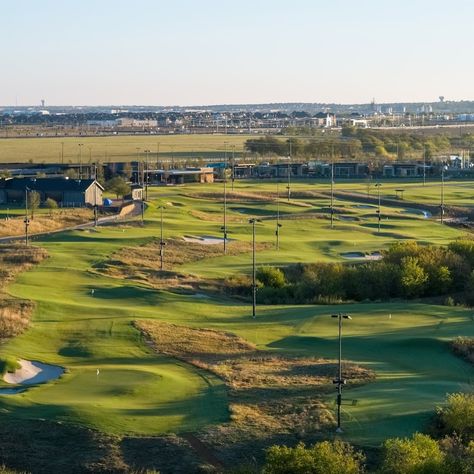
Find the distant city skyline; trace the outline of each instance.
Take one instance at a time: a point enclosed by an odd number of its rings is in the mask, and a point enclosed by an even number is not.
[[[402,0],[388,5],[376,0],[334,0],[327,2],[316,0],[269,0],[233,2],[229,4],[215,0],[183,0],[177,4],[156,0],[107,0],[95,1],[26,0],[4,3],[0,23],[0,39],[4,47],[1,57],[0,105],[11,106],[44,105],[114,105],[193,106],[223,104],[252,104],[297,102],[355,104],[370,103],[374,97],[377,103],[410,102],[436,102],[441,95],[447,100],[474,100],[472,81],[474,65],[470,59],[472,44],[471,21],[474,16],[474,3],[469,0],[453,0],[449,3],[439,0]]]

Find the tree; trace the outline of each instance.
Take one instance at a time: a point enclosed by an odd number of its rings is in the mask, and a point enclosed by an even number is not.
[[[428,276],[424,270],[419,264],[417,257],[403,257],[401,264],[401,284],[406,296],[414,297],[419,296],[423,293],[423,290],[428,279]]]
[[[283,446],[274,446],[268,449],[266,453],[266,462],[263,471],[264,474],[357,474],[363,472],[363,464],[365,459],[362,453],[355,451],[350,444],[340,441],[333,442],[325,441],[317,443],[313,447],[306,448],[304,444],[300,443],[294,448]]]
[[[65,171],[64,176],[69,179],[78,179],[79,176],[77,171],[73,168],[70,168]]]
[[[428,436],[420,433],[416,433],[410,438],[397,438],[387,439],[383,444],[383,460],[381,468],[381,473],[386,474],[440,474],[444,473],[444,455],[437,442]]]
[[[28,207],[31,212],[31,218],[34,219],[34,215],[37,208],[38,209],[39,208],[41,200],[40,195],[38,192],[34,191],[28,191],[27,194],[28,203]]]
[[[115,194],[117,198],[125,196],[131,192],[131,188],[127,183],[122,177],[117,176],[112,178],[105,183],[105,190],[111,192]]]
[[[49,215],[52,216],[54,210],[58,208],[58,204],[55,200],[51,198],[47,198],[45,202],[45,207],[49,209],[50,211]]]

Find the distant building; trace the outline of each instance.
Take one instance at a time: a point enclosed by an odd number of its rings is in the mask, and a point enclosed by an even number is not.
[[[25,202],[25,194],[26,190],[38,192],[42,203],[49,198],[55,200],[60,206],[67,207],[82,207],[102,204],[102,196],[104,189],[98,182],[93,179],[84,179],[80,180],[63,178],[7,178],[0,180],[0,204],[19,204]]]
[[[423,170],[425,167],[425,175],[431,174],[432,169],[432,165],[424,165],[420,163],[404,163],[398,162],[395,163],[384,165],[383,170],[383,177],[420,177],[424,175]]]
[[[153,119],[143,119],[123,118],[118,118],[116,122],[117,127],[130,128],[137,128],[158,127],[158,121]]]

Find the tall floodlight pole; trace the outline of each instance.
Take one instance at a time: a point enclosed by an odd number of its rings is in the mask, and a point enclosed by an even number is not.
[[[164,262],[164,248],[166,244],[163,237],[163,211],[164,207],[162,204],[160,207],[161,211],[160,224],[160,270],[163,270]]]
[[[232,191],[234,191],[235,172],[235,145],[232,145],[232,162],[231,177],[231,181]]]
[[[288,181],[287,188],[287,197],[288,201],[290,201],[291,195],[291,168],[292,152],[292,148],[291,137],[289,140],[289,153],[288,158],[287,177]]]
[[[426,146],[427,145],[423,144],[423,186],[425,186],[426,182]]]
[[[171,145],[171,169],[174,169],[174,145]]]
[[[224,188],[223,191],[223,207],[224,205],[223,214],[223,225],[222,229],[223,233],[223,243],[224,255],[227,251],[227,142],[225,142],[224,168],[223,181]]]
[[[82,179],[82,150],[83,144],[81,143],[78,144],[79,148],[79,179]]]
[[[148,158],[150,151],[148,148],[146,151],[145,149],[145,163],[144,178],[145,196],[145,200],[148,201],[148,184],[149,180],[148,167]]]
[[[64,142],[61,142],[61,163],[64,164]]]
[[[282,225],[280,222],[280,213],[279,192],[279,179],[277,175],[276,192],[276,199],[277,211],[276,228],[275,232],[276,238],[276,250],[279,250],[280,236],[280,227],[281,229]]]
[[[29,222],[28,207],[28,194],[29,188],[25,186],[25,216],[24,220],[25,228],[25,246],[28,246],[29,241],[28,230],[29,225],[30,221]]]
[[[380,189],[382,185],[380,184],[382,183],[376,183],[375,186],[377,188],[378,194],[378,208],[376,212],[377,212],[378,218],[378,233],[380,233],[381,227],[381,194]]]
[[[331,165],[331,174],[330,193],[331,197],[330,198],[330,212],[331,224],[331,228],[334,228],[334,164],[332,160]]]
[[[255,319],[256,317],[256,296],[257,292],[256,279],[256,223],[261,221],[257,218],[253,218],[248,221],[252,226],[252,318]]]
[[[440,210],[441,214],[440,221],[442,225],[444,222],[445,205],[444,194],[444,177],[445,167],[444,162],[442,167],[441,174],[441,187],[440,206]]]
[[[94,176],[94,223],[94,227],[97,227],[98,221],[98,212],[97,193],[97,164],[94,164],[95,169]]]
[[[341,313],[336,314],[332,314],[332,318],[338,318],[338,335],[339,347],[338,370],[338,378],[333,380],[333,384],[337,385],[337,396],[336,400],[337,408],[337,424],[336,433],[342,433],[341,422],[341,416],[342,394],[342,386],[346,384],[346,380],[342,376],[342,323],[343,319],[352,320],[351,316]]]

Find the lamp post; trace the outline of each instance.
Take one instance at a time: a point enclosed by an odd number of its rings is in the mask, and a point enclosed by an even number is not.
[[[28,232],[28,228],[30,223],[28,212],[28,191],[30,191],[29,187],[25,187],[25,216],[24,220],[25,228],[25,246],[28,246],[29,240]]]
[[[166,244],[164,241],[163,236],[163,211],[164,207],[162,204],[160,207],[161,211],[160,224],[160,270],[163,270],[164,258],[164,248]]]
[[[377,212],[378,218],[378,233],[380,233],[381,227],[381,195],[380,193],[381,183],[376,183],[375,186],[377,188],[378,194],[378,208],[376,212]]]
[[[336,433],[342,433],[341,422],[341,416],[342,394],[342,386],[346,384],[346,380],[342,378],[342,323],[343,319],[352,320],[351,316],[342,313],[332,314],[332,318],[338,318],[338,335],[339,347],[338,370],[338,378],[333,380],[333,384],[337,385],[337,396],[336,400],[337,406],[337,424]]]
[[[234,191],[235,172],[235,145],[232,145],[232,164],[231,175],[231,179],[232,191]]]
[[[98,221],[98,212],[97,193],[97,165],[95,162],[94,167],[95,170],[94,175],[94,180],[95,182],[93,183],[94,187],[94,227],[97,227]]]
[[[261,221],[256,218],[249,219],[249,223],[252,224],[252,318],[255,319],[256,317],[256,295],[257,291],[256,282],[256,223]]]
[[[426,182],[426,144],[423,144],[423,186],[425,186]]]

